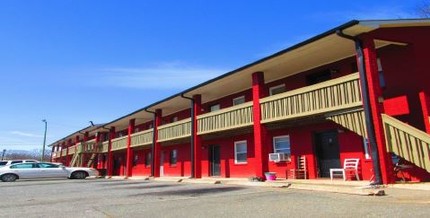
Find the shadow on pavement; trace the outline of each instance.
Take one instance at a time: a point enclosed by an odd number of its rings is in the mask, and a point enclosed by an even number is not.
[[[195,197],[214,194],[229,192],[241,190],[246,188],[240,187],[217,187],[215,188],[199,188],[176,190],[167,190],[163,191],[149,192],[131,195],[128,196],[133,197],[135,197],[144,195],[149,196],[147,195],[154,196],[182,196]]]

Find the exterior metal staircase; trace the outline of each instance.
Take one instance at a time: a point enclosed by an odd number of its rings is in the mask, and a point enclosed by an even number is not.
[[[392,152],[410,162],[430,173],[430,135],[391,116],[382,113],[382,117],[386,140],[386,147],[388,152]],[[367,134],[365,126],[364,114],[363,110],[358,110],[340,114],[330,115],[325,118],[331,120],[363,137],[367,138]]]
[[[416,128],[411,126],[388,115],[382,113],[382,117],[384,125],[386,140],[387,150],[396,154],[408,161],[425,170],[430,173],[430,135]]]

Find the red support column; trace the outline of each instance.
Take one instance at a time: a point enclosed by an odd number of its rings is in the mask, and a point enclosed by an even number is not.
[[[66,158],[66,165],[69,166],[70,166],[71,162],[71,157],[69,155],[69,149],[72,145],[72,139],[69,139],[67,143]]]
[[[368,92],[369,96],[371,113],[372,117],[372,121],[374,125],[376,143],[378,148],[380,165],[381,169],[382,182],[385,184],[392,183],[395,181],[393,173],[393,167],[391,157],[388,153],[386,148],[385,135],[381,115],[384,111],[382,99],[383,99],[382,90],[380,86],[379,80],[379,76],[377,66],[377,55],[373,39],[365,37],[363,40],[363,50],[366,72],[366,77],[368,84]]]
[[[79,166],[84,167],[87,162],[88,154],[84,152],[88,151],[87,150],[87,146],[86,143],[88,140],[88,134],[90,133],[86,132],[85,132],[83,137],[82,144],[82,148],[81,152],[82,150],[81,156],[82,158],[81,165]]]
[[[162,143],[158,142],[158,126],[160,126],[162,122],[162,110],[157,108],[156,113],[154,131],[155,137],[154,150],[153,154],[152,161],[154,172],[153,177],[160,177],[160,164],[164,164],[160,162],[161,148],[161,144]]]
[[[55,148],[57,146],[53,145],[51,149],[51,157],[50,162],[55,162],[53,161],[54,159],[53,154],[54,156]]]
[[[112,177],[113,173],[113,153],[111,149],[112,147],[112,141],[115,137],[115,127],[111,127],[110,130],[109,134],[108,151],[107,169],[107,174],[108,178]]]
[[[194,162],[194,173],[194,178],[201,178],[202,176],[201,162],[202,150],[202,143],[201,136],[198,135],[197,132],[198,129],[197,116],[201,114],[201,108],[202,110],[201,101],[201,95],[195,95],[193,96],[194,102],[193,108],[194,110],[194,114],[195,116],[191,118],[194,120],[194,135],[193,133],[194,141]]]
[[[130,121],[129,119],[128,132],[127,145],[126,164],[126,178],[130,177],[132,176],[132,172],[133,160],[134,160],[133,155],[133,151],[131,147],[131,135],[133,134],[135,127],[135,119],[131,119]]]
[[[65,149],[67,149],[66,146],[66,142],[64,141],[61,146],[61,150],[60,157],[61,163],[66,166],[67,164],[66,160],[66,156],[63,156],[63,152],[61,152]]]
[[[104,156],[98,148],[99,148],[99,144],[101,143],[100,137],[101,139],[101,134],[98,132],[96,132],[95,137],[95,150],[98,154],[97,155],[97,164],[96,162],[92,162],[94,163],[96,169],[103,169],[104,167],[104,158],[101,158]]]
[[[252,83],[253,105],[253,119],[254,123],[253,127],[254,131],[254,139],[255,161],[255,175],[259,177],[264,177],[264,172],[268,172],[268,162],[267,141],[266,143],[267,137],[267,130],[265,126],[261,124],[261,115],[260,98],[265,97],[264,80],[264,72],[257,72],[252,75]]]
[[[423,91],[422,90],[419,94],[419,96],[421,104],[423,116],[423,120],[425,125],[425,130],[429,135],[430,133],[430,116],[429,112],[430,106],[430,100],[427,94]]]

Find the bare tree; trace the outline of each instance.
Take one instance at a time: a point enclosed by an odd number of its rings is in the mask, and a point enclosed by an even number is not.
[[[416,11],[418,16],[421,17],[426,18],[430,18],[430,0],[426,0],[421,3],[421,4],[417,6],[417,10]]]
[[[42,154],[42,150],[40,149],[34,149],[36,150],[28,151],[6,151],[4,158],[5,160],[22,159],[31,159],[40,160],[41,154]],[[45,161],[49,161],[51,156],[51,154],[50,152],[46,152],[43,159]]]

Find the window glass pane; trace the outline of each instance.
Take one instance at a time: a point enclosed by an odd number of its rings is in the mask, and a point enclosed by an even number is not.
[[[286,90],[286,88],[284,84],[281,85],[272,87],[269,89],[270,95],[273,95],[285,92]]]
[[[212,112],[215,111],[220,110],[220,105],[218,104],[214,105],[213,104],[210,108],[211,113]]]
[[[245,98],[246,97],[243,96],[233,99],[233,105],[238,105],[244,103],[245,103]]]
[[[237,154],[236,164],[237,163],[246,163],[247,161],[247,154],[245,153],[241,154]]]
[[[38,164],[39,168],[58,168],[61,166],[57,165],[48,163],[40,163]]]
[[[25,163],[23,164],[19,164],[11,166],[10,168],[21,169],[29,168],[33,168],[33,164],[31,163]]]
[[[151,164],[151,153],[147,153],[146,156],[145,160],[145,164],[146,166],[150,166]]]
[[[241,153],[245,152],[246,154],[247,150],[246,143],[240,143],[236,145],[236,151],[237,153]]]
[[[235,142],[235,163],[247,163],[247,145],[246,141],[242,141],[244,142]]]
[[[170,154],[170,163],[171,165],[175,165],[177,162],[177,150],[175,149],[171,151]]]
[[[289,136],[284,136],[280,137],[275,137],[274,140],[274,153],[285,153],[290,154],[290,141]]]

